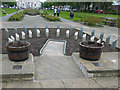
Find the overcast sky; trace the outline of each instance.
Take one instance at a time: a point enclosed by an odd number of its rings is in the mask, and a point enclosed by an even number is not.
[[[47,1],[45,0],[39,0],[42,2]]]

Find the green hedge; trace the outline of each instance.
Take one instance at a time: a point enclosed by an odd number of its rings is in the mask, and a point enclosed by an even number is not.
[[[9,17],[8,21],[21,21],[24,16],[23,12],[19,12],[21,13],[17,13]]]
[[[60,21],[60,18],[55,16],[49,15],[46,13],[40,13],[41,16],[46,19],[50,21]]]
[[[24,14],[33,15],[39,15],[40,13],[41,12],[37,9],[24,9]]]
[[[45,15],[45,18],[51,21],[60,21],[60,18],[53,16],[49,15]]]

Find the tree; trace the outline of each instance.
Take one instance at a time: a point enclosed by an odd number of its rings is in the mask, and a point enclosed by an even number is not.
[[[11,7],[15,5],[16,7],[16,2],[2,2],[3,5],[7,4],[7,5]]]

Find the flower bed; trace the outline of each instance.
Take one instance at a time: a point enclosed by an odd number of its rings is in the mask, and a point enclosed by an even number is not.
[[[25,14],[32,15],[39,15],[40,13],[41,12],[37,9],[25,9],[23,13]]]
[[[19,12],[21,13],[17,13],[9,17],[8,21],[21,21],[22,20],[24,16],[23,12]]]
[[[105,19],[100,17],[87,16],[85,18],[84,16],[81,20],[82,23],[83,21],[83,24],[90,26],[102,26],[103,24],[102,20]]]
[[[60,18],[55,16],[49,15],[48,14],[44,12],[45,13],[40,13],[41,16],[46,19],[50,21],[60,21]]]

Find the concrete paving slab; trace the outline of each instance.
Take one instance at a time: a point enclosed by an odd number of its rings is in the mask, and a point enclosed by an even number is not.
[[[64,50],[64,42],[50,41],[49,41],[46,46],[43,50],[42,56],[46,56],[44,55],[51,56],[64,56],[63,52]]]
[[[63,85],[64,83],[65,88],[102,88],[98,85],[97,84],[94,80],[87,78],[83,78],[85,79],[73,79],[67,80],[63,80]]]
[[[97,84],[101,86],[103,88],[118,88],[118,77],[96,77],[98,78],[93,78]]]
[[[26,80],[32,80],[34,76],[34,66],[33,55],[31,54],[29,54],[29,59],[25,61],[21,62],[15,62],[11,61],[8,59],[8,55],[6,54],[2,54],[2,80],[4,81],[8,80],[6,81],[13,80],[23,80],[21,79]],[[12,68],[16,65],[20,65],[23,67],[20,69],[14,69]]]
[[[118,65],[118,57],[113,56],[115,57],[111,57],[115,54],[116,56],[119,54],[117,52],[113,53],[115,52],[110,53],[112,52],[105,52],[107,53],[102,53],[100,60],[96,61],[90,61],[83,59],[79,57],[79,53],[73,53],[72,56],[74,60],[78,65],[85,75],[87,77],[102,76],[118,76],[119,71],[117,70],[119,70]],[[92,64],[94,63],[98,63],[102,65],[103,66],[96,66]],[[117,61],[115,62],[111,61],[114,60],[113,59]],[[108,57],[110,58],[105,58]]]
[[[61,80],[46,80],[41,82],[40,82],[42,86],[42,88],[64,88],[64,86]]]
[[[37,57],[33,58],[35,59],[35,69],[36,67],[35,75],[35,79],[40,81],[43,80],[53,80],[68,79],[83,78],[85,78],[84,75],[77,65],[73,60],[72,57],[66,56],[51,56],[53,57],[49,56],[39,56],[41,57]]]
[[[12,81],[8,82],[4,82],[3,84],[7,84],[2,87],[4,88],[43,88],[41,87],[39,82],[27,81]]]

